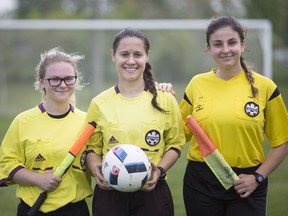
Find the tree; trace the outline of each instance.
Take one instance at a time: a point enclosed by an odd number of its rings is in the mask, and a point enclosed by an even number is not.
[[[286,0],[252,0],[254,1],[248,0],[244,0],[243,2],[246,7],[247,11],[247,18],[256,19],[267,19],[271,21],[273,26],[274,38],[274,46],[275,48],[283,46],[288,46],[288,37],[287,33],[288,25],[287,19],[288,21],[288,1]]]

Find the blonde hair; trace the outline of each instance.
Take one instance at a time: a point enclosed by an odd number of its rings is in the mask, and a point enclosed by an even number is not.
[[[34,85],[35,89],[41,92],[43,101],[45,100],[45,96],[46,94],[45,89],[41,88],[41,80],[45,78],[47,66],[53,63],[58,62],[66,62],[72,65],[74,69],[75,73],[75,76],[77,76],[77,81],[75,84],[76,90],[81,90],[88,84],[80,82],[84,79],[81,77],[81,73],[78,70],[77,65],[79,61],[85,58],[83,55],[79,55],[75,53],[68,54],[60,47],[56,47],[46,51],[40,55],[40,60],[35,69],[36,73],[35,77],[35,81]],[[70,103],[74,105],[76,104],[76,100],[75,93],[74,93],[69,100]]]

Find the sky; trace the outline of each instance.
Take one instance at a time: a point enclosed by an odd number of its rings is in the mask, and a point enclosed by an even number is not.
[[[15,1],[17,0],[0,0],[0,14],[4,14],[2,13],[12,10],[14,8],[15,8],[17,2]]]

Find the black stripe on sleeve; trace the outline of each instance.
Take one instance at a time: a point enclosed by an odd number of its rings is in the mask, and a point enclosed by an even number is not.
[[[189,104],[192,106],[192,104],[188,97],[186,93],[184,93],[183,99]]]
[[[280,95],[280,92],[278,88],[276,88],[270,97],[268,101],[270,101],[276,97]]]

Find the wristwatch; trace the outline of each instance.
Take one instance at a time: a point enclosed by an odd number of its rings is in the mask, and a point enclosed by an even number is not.
[[[157,167],[160,171],[160,175],[159,180],[165,180],[166,174],[166,172],[164,168],[159,166]]]
[[[253,175],[255,176],[256,180],[257,183],[260,184],[264,181],[265,178],[260,174],[256,172],[255,171]]]

